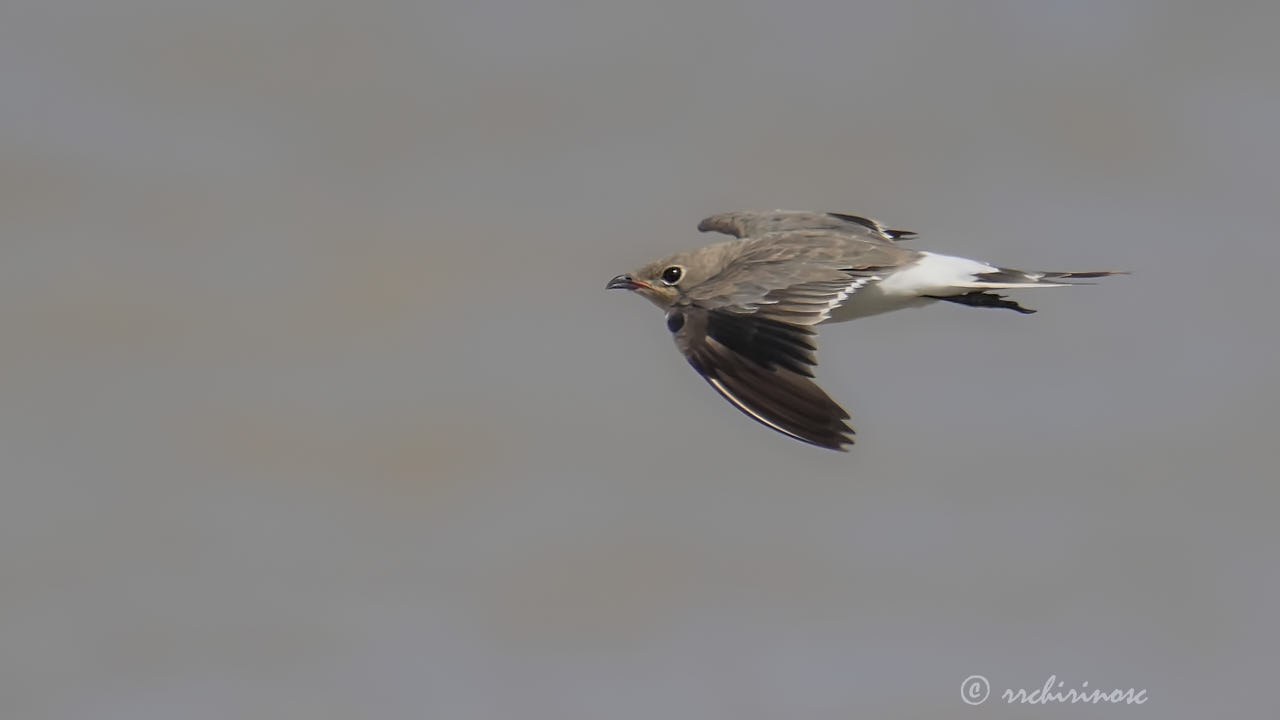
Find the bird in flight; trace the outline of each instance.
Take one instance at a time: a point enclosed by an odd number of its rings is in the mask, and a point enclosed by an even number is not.
[[[711,216],[699,222],[698,230],[723,233],[736,238],[667,257],[611,279],[606,288],[635,291],[665,311],[667,326],[688,363],[721,395],[746,415],[778,432],[813,445],[841,451],[854,442],[848,414],[813,381],[816,326],[942,301],[977,307],[1010,309],[1023,314],[1035,312],[1000,294],[997,290],[1069,286],[1071,281],[1126,273],[1115,271],[1073,272],[1027,272],[960,257],[909,249],[895,244],[916,234],[889,228],[871,219],[847,214],[777,210],[733,212]]]

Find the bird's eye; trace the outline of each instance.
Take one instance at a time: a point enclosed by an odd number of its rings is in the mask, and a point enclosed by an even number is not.
[[[662,271],[661,278],[665,284],[672,285],[678,284],[683,274],[683,268],[679,266],[670,266]]]

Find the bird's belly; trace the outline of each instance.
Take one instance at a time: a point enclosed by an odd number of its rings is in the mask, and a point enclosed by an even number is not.
[[[886,294],[877,283],[860,289],[843,304],[831,312],[827,322],[842,322],[901,309],[924,306],[937,301],[932,298],[900,294]]]

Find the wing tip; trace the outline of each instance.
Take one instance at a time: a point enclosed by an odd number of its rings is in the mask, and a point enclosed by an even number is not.
[[[745,397],[727,382],[730,378],[718,376],[695,364],[695,368],[712,387],[735,408],[762,425],[783,435],[817,447],[846,452],[845,446],[854,444],[855,431],[846,421],[850,416],[842,407],[822,394],[827,403],[825,416],[797,416],[791,412],[770,403],[760,403],[759,398]]]
[[[842,435],[830,441],[822,443],[816,442],[810,442],[812,445],[837,452],[848,453],[851,447],[855,445],[855,440],[853,436],[853,431],[849,430],[847,435]]]

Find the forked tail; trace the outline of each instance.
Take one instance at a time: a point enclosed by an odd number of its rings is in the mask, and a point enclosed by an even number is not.
[[[1130,274],[1126,271],[1097,271],[1075,272],[1049,271],[1024,271],[1010,268],[986,267],[950,283],[951,292],[937,292],[926,295],[935,299],[976,307],[1008,308],[1023,314],[1028,314],[1036,312],[991,290],[1058,287],[1093,283],[1068,282],[1063,281],[1094,279],[1114,275]]]
[[[1108,271],[1062,272],[1044,271],[1036,272],[1024,271],[1008,268],[999,268],[994,271],[973,274],[972,280],[954,283],[953,286],[959,288],[986,289],[1004,289],[1046,287],[1060,287],[1083,283],[1055,282],[1061,280],[1094,279],[1108,276],[1129,274],[1129,271]]]

